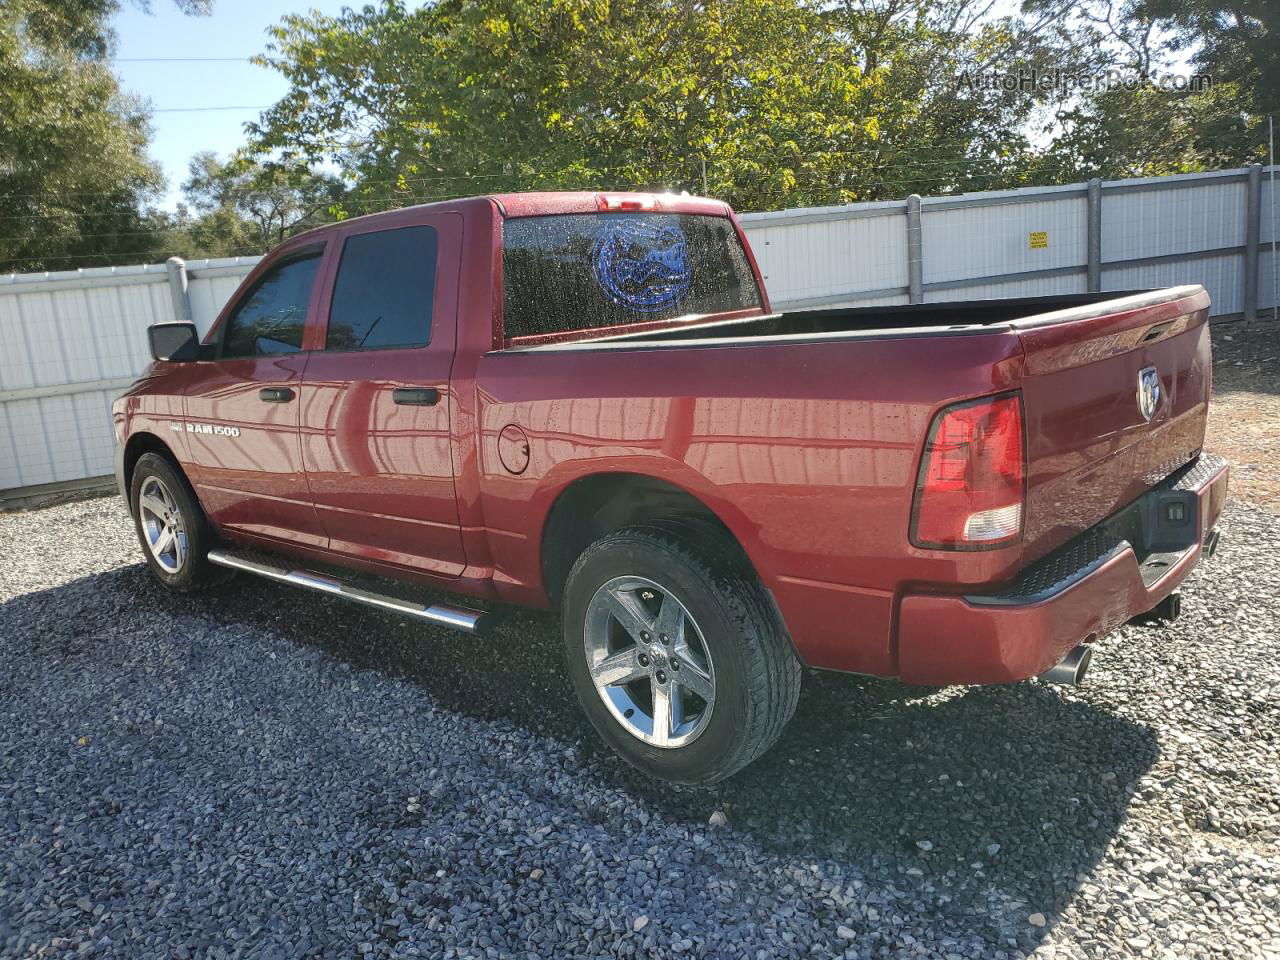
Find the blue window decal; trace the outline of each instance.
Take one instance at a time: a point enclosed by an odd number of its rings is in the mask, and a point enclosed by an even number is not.
[[[594,278],[611,302],[638,312],[650,313],[661,311],[687,294],[692,281],[692,268],[684,233],[678,226],[648,218],[622,218],[605,216],[596,234],[591,256]]]

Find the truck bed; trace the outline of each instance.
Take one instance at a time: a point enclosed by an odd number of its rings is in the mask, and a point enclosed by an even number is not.
[[[848,307],[786,311],[759,317],[740,318],[717,322],[698,322],[685,327],[657,332],[635,333],[595,338],[587,342],[671,341],[702,340],[716,338],[744,338],[853,333],[887,330],[966,328],[1003,325],[1050,313],[1099,305],[1099,312],[1105,312],[1108,304],[1117,299],[1161,294],[1165,291],[1109,291],[1105,292],[1034,297],[990,299],[890,306]]]

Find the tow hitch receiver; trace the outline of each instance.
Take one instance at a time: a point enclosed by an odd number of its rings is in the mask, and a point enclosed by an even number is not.
[[[1129,622],[1141,625],[1170,624],[1176,621],[1181,613],[1181,596],[1179,592],[1173,592],[1149,611],[1134,618]]]

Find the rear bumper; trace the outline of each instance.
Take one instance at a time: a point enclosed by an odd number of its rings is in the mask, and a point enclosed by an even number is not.
[[[1200,559],[1226,500],[1228,465],[1219,457],[1204,453],[1121,511],[1027,569],[1013,586],[997,594],[963,596],[909,592],[900,601],[897,633],[899,674],[905,682],[928,684],[974,684],[1010,682],[1036,676],[1049,669],[1078,644],[1098,638],[1136,616],[1151,610],[1178,587]]]

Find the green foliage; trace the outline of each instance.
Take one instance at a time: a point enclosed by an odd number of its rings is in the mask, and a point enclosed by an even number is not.
[[[1134,90],[1118,89],[1102,92],[1066,115],[1067,126],[1044,156],[1066,180],[1082,180],[1095,176],[1110,179],[1138,176],[1160,176],[1232,167],[1263,159],[1260,121],[1242,110],[1242,92],[1236,83],[1219,83],[1199,93],[1177,92],[1146,83]]]
[[[1137,0],[1131,15],[1136,19],[1153,21],[1175,32],[1171,46],[1178,51],[1193,53],[1193,64],[1211,75],[1217,83],[1234,85],[1236,97],[1258,116],[1280,112],[1280,5],[1274,0],[1234,0],[1230,4],[1217,0]]]
[[[1056,181],[1061,160],[1045,156],[1036,121],[1045,110],[1059,106],[1061,97],[1053,91],[994,90],[981,86],[980,78],[995,71],[1047,71],[1068,64],[1093,69],[1096,52],[1063,22],[1073,4],[1057,0],[1045,0],[1043,6],[1024,15],[992,16],[990,4],[965,0],[843,0],[825,13],[855,56],[882,81],[872,107],[879,132],[875,165],[867,174],[877,197],[993,189]],[[1042,166],[1034,180],[1029,173],[1037,160]]]
[[[139,205],[160,185],[159,172],[143,157],[147,136],[146,114],[120,94],[113,76],[99,59],[106,44],[96,27],[102,3],[47,4],[33,0],[12,0],[0,9],[0,116],[5,117],[0,133],[0,270],[63,269],[89,262],[128,262],[114,259],[115,253],[145,253]]]
[[[1280,5],[1271,0],[1248,0],[1230,5],[1210,0],[1084,0],[1074,12],[1084,48],[1092,50],[1095,61],[1120,70],[1136,82],[1132,85],[1102,91],[1067,104],[1057,117],[1059,129],[1037,163],[1055,161],[1064,178],[1152,176],[1237,166],[1266,160],[1267,114],[1280,109]],[[1174,74],[1196,82],[1184,90],[1165,82]],[[1044,8],[1057,0],[1028,0],[1031,8]]]
[[[447,196],[530,189],[682,189],[724,197],[742,210],[806,205],[1214,168],[1263,159],[1266,113],[1280,105],[1280,4],[1266,0],[1027,0],[1012,14],[986,0],[430,0],[424,5],[388,0],[340,13],[289,16],[273,32],[267,62],[287,77],[290,91],[251,128],[248,149],[225,163],[206,153],[193,158],[185,205],[176,216],[148,211],[162,180],[146,157],[147,113],[121,94],[106,62],[118,0],[4,0],[0,19],[0,269],[53,269],[160,258],[174,252],[194,257],[261,252],[292,232],[319,222]],[[1067,69],[1088,75],[1117,65],[1141,80],[1132,87],[1085,94],[995,89],[963,81],[989,72]],[[1189,63],[1215,81],[1209,90],[1172,90],[1157,84],[1160,71]],[[207,13],[211,0],[171,0],[187,13]]]
[[[144,153],[149,136],[146,110],[137,101],[122,95],[105,59],[112,39],[106,23],[118,7],[114,0],[6,0],[0,7],[0,200],[0,271],[59,270],[91,265],[134,262],[159,257],[163,220],[143,211],[162,185],[160,172]],[[186,2],[188,8],[199,8],[200,2]]]
[[[289,16],[274,32],[272,64],[288,78],[292,90],[251,129],[254,150],[306,162],[333,161],[356,186],[345,207],[355,213],[441,196],[519,189],[640,187],[702,190],[708,191],[744,209],[828,203],[895,195],[917,184],[970,185],[977,167],[983,184],[1006,175],[1027,144],[1016,130],[1036,105],[1034,98],[979,92],[959,96],[950,85],[959,69],[987,57],[1043,55],[1056,42],[1048,30],[1024,31],[1020,21],[971,22],[974,2],[901,4],[888,16],[866,4],[818,5],[796,0],[629,0],[476,0],[445,0],[414,11],[392,0],[337,16]]]
[[[330,208],[340,201],[345,191],[336,177],[313,173],[302,164],[287,162],[260,163],[239,156],[223,164],[212,151],[197,153],[189,163],[189,177],[182,187],[194,216],[183,210],[170,243],[187,257],[210,257],[257,254],[276,245],[292,233],[331,220]]]

